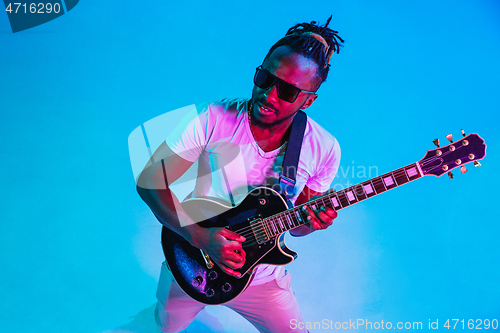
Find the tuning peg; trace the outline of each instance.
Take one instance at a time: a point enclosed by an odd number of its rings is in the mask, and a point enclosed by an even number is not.
[[[461,129],[461,132],[464,138],[466,135],[463,129]]]
[[[474,161],[474,165],[476,169],[477,168],[481,167],[481,165],[478,161]]]
[[[465,166],[461,166],[460,170],[462,174],[463,173],[466,173],[468,171]]]
[[[449,179],[453,179],[454,177],[451,171],[449,172],[448,173]]]
[[[438,148],[440,147],[439,144],[439,139],[436,139],[432,141]]]
[[[452,134],[448,134],[447,136],[446,134],[446,139],[450,141],[452,144],[453,142],[453,135]]]

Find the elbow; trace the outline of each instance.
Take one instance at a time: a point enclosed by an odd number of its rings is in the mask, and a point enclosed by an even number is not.
[[[136,185],[136,190],[138,194],[141,198],[142,200],[146,202],[146,191],[147,193],[146,189],[138,185]]]
[[[159,188],[154,186],[145,186],[141,184],[137,184],[136,186],[136,190],[139,195],[144,202],[149,205],[160,200],[164,200],[169,197],[170,193],[170,189],[167,187],[163,188]]]
[[[140,196],[142,197],[141,193],[142,194],[144,189],[137,184],[136,185],[136,190],[139,195]]]
[[[136,181],[136,190],[139,195],[142,199],[142,200],[146,201],[147,195],[154,187],[151,181],[151,177],[148,177],[148,174],[145,174],[144,169],[139,176]]]

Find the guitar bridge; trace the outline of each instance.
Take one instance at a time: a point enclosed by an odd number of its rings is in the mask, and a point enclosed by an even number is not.
[[[258,244],[261,244],[267,242],[270,238],[262,222],[262,218],[257,218],[249,222],[250,225],[253,233]]]

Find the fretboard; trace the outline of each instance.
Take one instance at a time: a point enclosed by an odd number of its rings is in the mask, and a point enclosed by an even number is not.
[[[339,191],[329,193],[311,201],[275,215],[269,217],[263,220],[263,225],[268,237],[273,237],[307,223],[307,214],[303,209],[304,204],[314,209],[323,206],[331,208],[337,211],[407,183],[422,177],[423,174],[417,162],[404,167],[371,179]]]

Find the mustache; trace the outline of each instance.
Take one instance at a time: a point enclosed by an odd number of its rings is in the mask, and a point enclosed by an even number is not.
[[[272,105],[268,103],[262,102],[257,102],[258,105],[259,103],[259,105],[264,107],[276,113],[278,113],[278,110]]]

